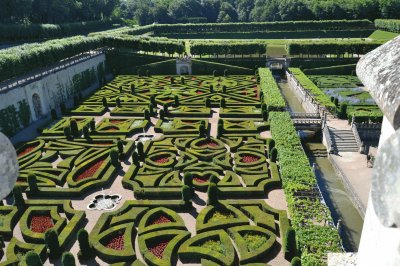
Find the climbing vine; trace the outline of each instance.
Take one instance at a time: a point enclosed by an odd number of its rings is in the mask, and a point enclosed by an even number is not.
[[[19,131],[20,127],[17,111],[14,105],[11,105],[6,108],[1,110],[0,111],[0,123],[1,131],[10,138],[12,136]]]
[[[31,113],[29,105],[26,100],[23,100],[18,102],[19,107],[18,116],[21,123],[24,128],[30,124],[31,117]]]

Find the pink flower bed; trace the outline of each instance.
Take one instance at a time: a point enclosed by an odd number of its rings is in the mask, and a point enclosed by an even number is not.
[[[112,238],[106,246],[108,248],[116,250],[123,250],[124,248],[124,235],[122,234],[117,236],[113,238]]]
[[[30,228],[32,232],[37,233],[43,233],[54,226],[53,222],[50,216],[33,216],[30,223]]]
[[[100,160],[88,168],[77,177],[76,176],[76,181],[79,181],[93,176],[99,169],[103,163],[104,162],[104,158],[103,160]]]
[[[36,148],[36,146],[30,146],[28,147],[27,147],[22,151],[19,153],[18,152],[18,156],[16,157],[21,157],[27,154]]]
[[[260,157],[252,155],[246,155],[242,157],[241,162],[246,163],[252,163],[257,161],[261,158]]]
[[[152,221],[151,225],[159,224],[168,223],[172,222],[169,218],[163,215],[161,215],[158,217],[153,221]]]
[[[218,147],[218,143],[214,142],[216,141],[210,140],[205,140],[200,142],[196,145],[203,148],[206,147]]]
[[[164,251],[167,246],[169,242],[170,241],[164,241],[166,242],[162,242],[152,247],[148,248],[149,251],[158,258],[162,259]]]

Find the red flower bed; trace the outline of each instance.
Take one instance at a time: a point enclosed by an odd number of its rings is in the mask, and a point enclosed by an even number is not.
[[[209,176],[202,177],[198,176],[200,177],[194,177],[193,180],[200,184],[205,183],[209,181]]]
[[[203,94],[205,93],[202,91],[196,91],[196,94],[200,94],[198,95]]]
[[[117,127],[108,127],[104,129],[105,131],[112,132],[119,131],[119,128]]]
[[[167,246],[169,242],[170,241],[164,241],[166,242],[162,242],[152,247],[149,247],[148,250],[154,255],[159,258],[162,259],[164,251]]]
[[[169,157],[167,156],[161,155],[159,156],[158,156],[152,159],[155,162],[161,164],[167,163],[169,161]]]
[[[111,239],[106,246],[108,248],[116,250],[123,250],[124,248],[124,235],[122,234]]]
[[[54,226],[53,222],[50,216],[33,216],[30,223],[30,228],[32,232],[39,233],[43,233]]]
[[[149,224],[152,225],[158,224],[169,223],[173,221],[167,217],[163,215],[161,215],[157,217]]]
[[[252,155],[246,155],[242,157],[241,162],[246,163],[252,163],[257,161],[261,158],[260,157]]]
[[[27,147],[22,151],[19,153],[18,152],[18,156],[16,157],[21,157],[27,154],[36,148],[36,146],[30,146],[28,147]]]
[[[118,124],[124,122],[123,120],[116,120],[112,119],[114,120],[110,120],[108,121],[112,124]]]
[[[99,169],[103,163],[104,161],[104,159],[103,159],[101,160],[100,160],[88,168],[77,177],[75,181],[79,181],[93,176]]]
[[[196,145],[203,148],[206,147],[218,147],[218,143],[214,142],[216,141],[210,140],[205,140],[200,142]]]

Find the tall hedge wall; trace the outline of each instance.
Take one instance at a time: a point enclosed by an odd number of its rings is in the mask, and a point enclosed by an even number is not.
[[[373,22],[375,22],[375,27],[379,29],[385,30],[387,31],[400,33],[400,20],[390,19],[377,19]]]
[[[283,186],[288,204],[292,225],[296,232],[296,236],[298,245],[302,252],[302,263],[312,259],[320,264],[312,264],[314,265],[325,264],[323,259],[328,252],[340,252],[341,241],[336,229],[328,224],[332,222],[329,209],[317,198],[309,198],[301,197],[302,193],[308,194],[313,191],[317,184],[316,177],[310,166],[308,159],[305,153],[290,116],[289,112],[270,112],[270,127],[272,136],[275,141],[279,156],[279,162]]]
[[[198,41],[190,43],[191,54],[200,55],[206,55],[215,54],[224,55],[229,54],[242,55],[247,54],[245,55],[252,54],[264,54],[266,51],[266,44],[262,43],[252,42],[209,42],[196,42]]]
[[[286,106],[285,101],[282,96],[279,88],[270,70],[266,68],[260,68],[259,71],[261,90],[263,93],[264,97],[264,101],[267,106],[270,110],[279,111],[284,110]]]

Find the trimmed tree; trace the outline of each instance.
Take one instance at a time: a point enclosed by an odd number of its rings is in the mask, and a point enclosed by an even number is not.
[[[201,138],[205,136],[206,134],[206,130],[204,125],[200,125],[199,130],[199,137]]]
[[[71,119],[70,122],[71,133],[74,137],[78,137],[80,134],[78,127],[78,124],[76,120],[75,119]]]
[[[71,127],[69,126],[65,126],[63,130],[64,132],[64,136],[68,139],[70,139],[72,134],[71,133]]]
[[[189,186],[185,185],[183,185],[182,188],[182,200],[184,201],[185,205],[189,205],[191,200],[193,196],[192,190]]]
[[[275,140],[273,139],[269,139],[268,146],[268,150],[271,151],[275,146]]]
[[[60,257],[61,255],[61,249],[58,238],[58,234],[56,230],[52,229],[50,229],[46,231],[45,236],[45,243],[49,253],[49,258],[52,259],[56,259]]]
[[[214,175],[211,175],[209,179],[210,184],[211,183],[215,183],[216,184],[220,181],[218,177]]]
[[[276,162],[278,154],[278,152],[276,148],[275,147],[271,149],[270,152],[270,156],[271,162]]]
[[[346,119],[347,117],[347,104],[345,103],[341,103],[340,107],[340,111],[339,115],[341,119]]]
[[[165,118],[165,113],[163,109],[162,108],[159,112],[159,119],[164,120]]]
[[[112,149],[111,150],[109,154],[111,160],[111,164],[115,167],[120,167],[119,156],[118,150],[114,148]]]
[[[26,265],[31,266],[42,266],[43,264],[41,260],[39,255],[36,252],[32,251],[28,251],[25,256],[25,261]]]
[[[264,121],[268,121],[269,115],[268,111],[266,109],[264,112],[263,110],[262,116]]]
[[[226,102],[225,98],[222,98],[220,102],[220,106],[221,108],[225,108],[226,106]]]
[[[106,98],[104,96],[102,99],[102,103],[105,108],[108,109],[108,103]]]
[[[35,174],[31,173],[28,176],[28,183],[30,190],[31,194],[32,193],[38,192],[37,178]]]
[[[177,107],[179,106],[179,98],[176,94],[174,97],[174,106]]]
[[[136,165],[137,166],[141,165],[140,164],[140,160],[137,152],[135,151],[133,152],[131,158],[132,156],[132,163]]]
[[[90,128],[90,129],[92,132],[96,130],[95,129],[96,123],[94,119],[92,119],[89,124]]]
[[[75,260],[75,259],[72,253],[68,252],[64,252],[62,256],[62,266],[74,266],[76,265]]]
[[[214,92],[213,85],[210,85],[209,87],[210,93],[213,93]]]
[[[23,197],[21,187],[17,185],[13,188],[13,200],[14,206],[21,207],[25,206],[25,202]]]
[[[86,260],[91,258],[94,254],[92,246],[90,244],[89,240],[89,236],[88,232],[84,229],[83,228],[78,231],[77,236],[78,241],[80,250],[78,254],[78,258],[82,260]]]
[[[131,84],[130,89],[131,89],[131,93],[134,94],[135,92],[135,85],[133,84]]]
[[[154,109],[154,105],[150,103],[149,106],[149,110],[150,116],[154,116],[155,114]]]
[[[218,203],[218,188],[216,184],[212,182],[210,182],[208,188],[207,193],[208,197],[207,204],[210,205],[217,205]]]
[[[138,142],[137,146],[137,150],[138,154],[140,160],[144,160],[145,159],[144,148],[144,144],[142,142]]]
[[[211,108],[211,102],[210,98],[206,98],[205,103],[205,107]]]
[[[121,102],[120,98],[116,98],[116,105],[117,107],[121,107]]]
[[[285,259],[289,260],[290,261],[296,254],[296,241],[295,232],[293,228],[291,227],[290,226],[286,232],[284,240],[284,253]]]
[[[185,81],[184,77],[181,77],[181,83],[182,85],[185,84]]]
[[[145,110],[144,113],[144,118],[149,121],[150,121],[150,114],[149,110]]]
[[[122,140],[118,140],[117,143],[118,152],[121,154],[122,152],[123,154],[124,148],[124,144]]]
[[[301,259],[299,257],[295,256],[291,261],[291,266],[301,266]]]
[[[83,127],[83,132],[84,138],[89,139],[90,137],[89,132],[89,128],[86,126]]]

